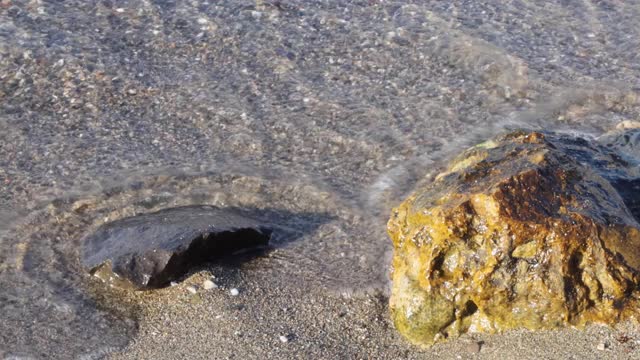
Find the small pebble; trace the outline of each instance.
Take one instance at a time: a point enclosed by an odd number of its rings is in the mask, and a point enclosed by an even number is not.
[[[239,294],[239,290],[237,288],[233,288],[230,290],[230,294],[233,296],[238,296]]]
[[[633,129],[640,128],[640,121],[637,121],[625,120],[616,125],[616,129]]]
[[[467,347],[467,351],[470,353],[475,354],[480,352],[481,350],[481,344],[477,342],[474,341],[474,342],[468,344]]]
[[[210,290],[213,289],[218,288],[218,285],[214,283],[214,282],[210,280],[205,280],[203,284],[203,288],[206,290]]]
[[[597,345],[597,349],[601,351],[607,350],[606,349],[606,344],[604,343],[600,343]]]
[[[289,340],[288,336],[286,335],[280,335],[279,338],[282,343],[287,343]]]
[[[196,294],[197,293],[197,289],[193,286],[188,286],[187,285],[186,290],[189,292],[193,294]]]

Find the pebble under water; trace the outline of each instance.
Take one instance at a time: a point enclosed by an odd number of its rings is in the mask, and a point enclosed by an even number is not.
[[[115,300],[88,275],[81,263],[81,240],[107,222],[178,206],[207,205],[270,210],[263,221],[286,226],[300,236],[275,243],[277,251],[252,261],[251,267],[270,280],[268,287],[293,287],[338,294],[387,293],[391,243],[384,229],[391,207],[397,205],[418,181],[427,181],[456,153],[505,129],[522,127],[597,136],[628,120],[640,120],[640,37],[640,4],[636,1],[485,1],[424,1],[255,1],[69,1],[1,0],[0,9],[0,305],[0,357],[45,358],[98,358],[123,348],[136,338],[139,320],[135,305]]]

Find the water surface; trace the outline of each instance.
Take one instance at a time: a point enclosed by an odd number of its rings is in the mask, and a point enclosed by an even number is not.
[[[87,290],[88,281],[78,261],[81,237],[108,221],[168,207],[201,204],[279,209],[294,213],[332,214],[333,218],[296,242],[289,243],[265,264],[278,269],[277,282],[335,292],[386,292],[390,244],[384,231],[387,214],[419,180],[432,175],[458,151],[505,129],[517,127],[538,128],[597,135],[621,121],[640,119],[640,3],[636,1],[222,1],[72,1],[4,0],[0,2],[0,314],[0,355],[34,357],[98,356],[125,346],[136,333],[136,319],[125,309],[104,308],[98,296]]]

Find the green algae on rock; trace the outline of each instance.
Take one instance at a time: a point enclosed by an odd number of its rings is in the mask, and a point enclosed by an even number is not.
[[[397,329],[413,343],[424,346],[468,332],[492,333],[515,328],[548,329],[571,326],[580,327],[593,322],[610,324],[633,317],[638,308],[640,276],[640,232],[637,193],[629,190],[639,186],[638,165],[627,157],[621,157],[614,148],[578,137],[554,133],[518,131],[500,136],[490,142],[491,146],[476,146],[463,153],[432,183],[416,191],[392,213],[388,228],[394,249],[390,310]]]

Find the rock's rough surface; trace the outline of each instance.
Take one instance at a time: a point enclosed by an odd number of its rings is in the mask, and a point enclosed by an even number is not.
[[[430,184],[414,193],[394,211],[387,228],[394,244],[393,285],[390,306],[396,328],[415,344],[427,345],[464,332],[497,332],[511,328],[545,329],[567,326],[581,327],[590,322],[611,323],[632,317],[638,309],[638,285],[640,281],[640,237],[638,197],[638,164],[628,157],[621,157],[614,148],[577,137],[560,134],[519,131],[505,135],[467,150]]]
[[[187,273],[192,267],[241,250],[267,246],[273,230],[246,216],[236,209],[205,206],[188,206],[168,209],[152,213],[122,219],[106,224],[84,239],[83,264],[90,269],[91,273],[114,286],[141,290],[163,287]]]

